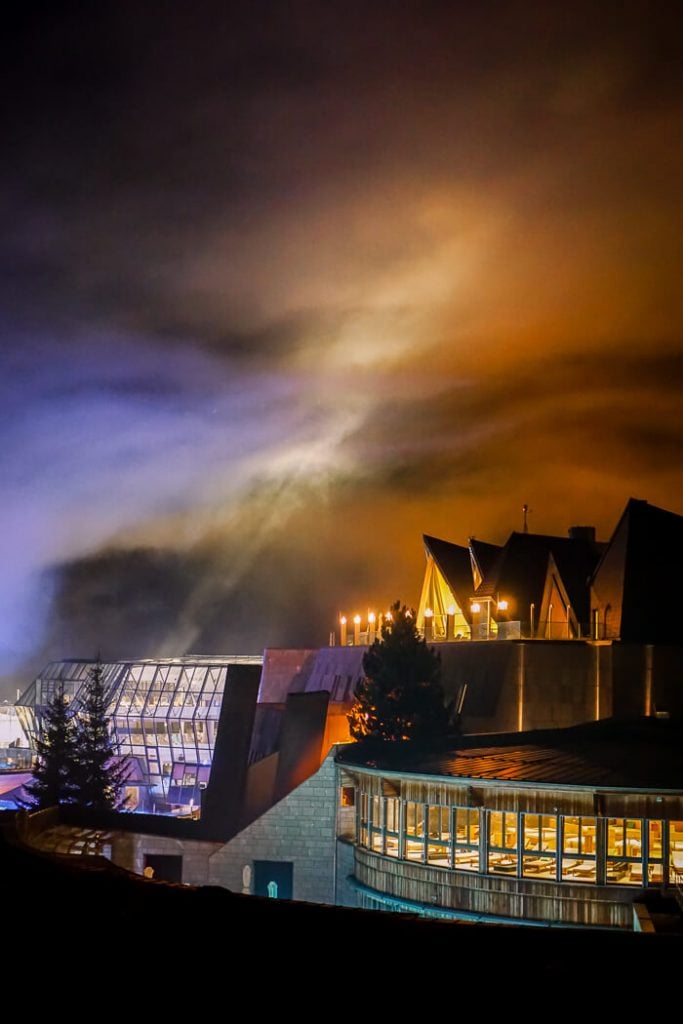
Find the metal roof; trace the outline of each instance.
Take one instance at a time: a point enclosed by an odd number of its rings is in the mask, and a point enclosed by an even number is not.
[[[683,724],[674,721],[645,718],[631,721],[604,720],[570,728],[484,737],[464,736],[455,748],[429,751],[410,743],[390,744],[364,749],[362,744],[351,744],[340,749],[339,760],[344,763],[363,765],[385,771],[437,777],[490,780],[547,785],[605,787],[632,789],[683,790]]]

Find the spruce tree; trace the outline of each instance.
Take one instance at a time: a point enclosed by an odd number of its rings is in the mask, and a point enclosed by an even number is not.
[[[76,742],[77,750],[77,783],[76,802],[81,806],[101,810],[123,810],[127,801],[121,794],[132,769],[127,757],[121,758],[111,736],[103,674],[103,667],[99,658],[88,672],[88,678],[78,717]]]
[[[72,710],[65,694],[63,683],[60,683],[56,691],[44,708],[36,746],[37,756],[32,772],[32,782],[24,786],[29,798],[25,803],[27,809],[36,810],[64,803],[73,803],[77,798],[78,782],[76,736],[76,727]]]
[[[445,738],[448,728],[448,711],[444,705],[444,693],[441,684],[440,657],[417,632],[414,613],[397,601],[382,626],[381,639],[375,641],[363,657],[364,677],[356,687],[354,704],[348,717],[352,738],[363,741],[397,741],[440,742]]]

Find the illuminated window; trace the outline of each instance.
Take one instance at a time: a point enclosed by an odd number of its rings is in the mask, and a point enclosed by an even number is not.
[[[489,812],[489,840],[488,867],[489,871],[505,874],[516,874],[518,858],[517,835],[517,814],[509,812]]]
[[[407,801],[406,806],[406,826],[405,855],[408,860],[424,861],[425,857],[425,805]]]
[[[683,821],[671,821],[669,824],[669,843],[670,859],[669,870],[671,882],[679,886],[683,885]]]
[[[380,796],[372,796],[370,802],[371,819],[370,823],[371,837],[371,847],[375,852],[382,853],[384,848],[383,835],[382,805],[383,801]]]
[[[351,807],[355,806],[355,786],[341,786],[341,793],[340,806],[345,807]]]
[[[369,798],[367,793],[362,793],[360,797],[359,807],[358,830],[358,839],[359,845],[367,847],[368,843],[368,828],[369,806]]]
[[[400,828],[400,799],[392,797],[385,800],[385,852],[388,856],[399,857]]]
[[[450,807],[430,805],[428,809],[428,821],[427,858],[428,862],[444,866],[450,866],[451,816]]]
[[[606,879],[609,884],[632,885],[643,885],[642,854],[642,823],[641,819],[609,818],[607,822],[607,846]]]
[[[596,882],[596,819],[591,817],[581,817],[567,816],[562,819],[563,828],[562,865],[562,878],[569,881]]]
[[[553,816],[529,814],[522,814],[523,838],[523,850],[522,869],[523,875],[536,877],[555,878],[557,870],[557,818]]]
[[[649,884],[663,884],[663,846],[662,842],[663,828],[663,822],[660,820],[651,820],[647,823],[648,833],[648,863],[647,880]]]
[[[455,867],[460,870],[478,871],[479,863],[480,813],[478,809],[462,808],[455,808],[454,831],[454,859]]]

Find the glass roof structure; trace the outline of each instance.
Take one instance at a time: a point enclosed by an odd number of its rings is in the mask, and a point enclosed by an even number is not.
[[[200,808],[201,792],[208,783],[228,667],[234,664],[262,664],[262,656],[231,655],[104,663],[102,667],[114,740],[121,755],[129,755],[134,761],[128,796],[128,809],[161,813],[191,813]],[[43,710],[61,685],[77,715],[94,662],[89,661],[62,661],[48,664],[15,703],[23,727],[33,748],[40,730]]]

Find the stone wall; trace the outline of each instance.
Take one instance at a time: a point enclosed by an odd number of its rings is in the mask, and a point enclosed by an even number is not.
[[[179,839],[141,834],[120,832],[113,837],[111,858],[114,863],[138,874],[143,874],[145,855],[163,855],[182,856],[182,883],[194,885],[209,885],[209,862],[211,855],[221,848],[222,844],[195,840]]]
[[[337,794],[336,789],[336,769],[331,752],[315,774],[213,854],[210,859],[209,882],[236,891],[243,891],[243,868],[252,867],[255,860],[293,862],[293,899],[332,904],[335,898],[335,861]]]

